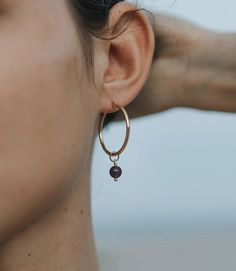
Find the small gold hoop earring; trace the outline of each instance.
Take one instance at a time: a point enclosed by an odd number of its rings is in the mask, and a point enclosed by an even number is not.
[[[121,110],[124,116],[126,125],[126,133],[124,142],[120,149],[116,151],[111,151],[106,148],[104,141],[103,134],[102,130],[103,130],[104,123],[106,116],[109,113],[103,113],[101,120],[100,118],[99,131],[99,139],[102,147],[105,152],[105,153],[109,155],[109,159],[114,163],[114,166],[111,167],[109,172],[112,178],[114,178],[114,181],[118,181],[118,179],[121,175],[122,173],[122,169],[118,166],[117,161],[119,160],[120,156],[120,155],[125,149],[127,145],[129,139],[130,131],[130,124],[129,117],[124,107],[120,106],[116,102],[112,102],[112,106]],[[115,157],[117,158],[112,158]]]

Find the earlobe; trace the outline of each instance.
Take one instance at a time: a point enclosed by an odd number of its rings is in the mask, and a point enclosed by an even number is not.
[[[107,52],[107,60],[108,64],[104,75],[101,92],[100,93],[100,111],[106,113],[113,112],[115,111],[112,105],[112,101],[115,101],[124,107],[132,101],[138,94],[142,88],[147,78],[152,62],[154,50],[154,33],[150,21],[142,10],[136,10],[135,6],[131,4],[122,2],[113,7],[110,16],[110,27],[114,27],[121,17],[128,16],[134,16],[130,24],[125,24],[126,29],[113,39],[111,39],[109,49]]]

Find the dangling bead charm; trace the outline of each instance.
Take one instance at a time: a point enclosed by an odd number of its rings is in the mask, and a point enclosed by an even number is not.
[[[117,158],[117,159],[113,160],[112,157],[112,155],[110,155],[110,159],[113,163],[114,161],[114,166],[111,167],[109,172],[111,177],[114,178],[114,181],[118,181],[118,179],[122,174],[122,169],[117,165],[117,161],[119,160],[119,154]]]
[[[122,174],[122,169],[115,163],[114,162],[114,166],[110,168],[110,173],[111,177],[115,178],[114,179],[114,181],[118,181],[118,179]]]

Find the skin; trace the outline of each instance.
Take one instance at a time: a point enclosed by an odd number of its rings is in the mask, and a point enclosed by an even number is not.
[[[213,33],[182,20],[158,15],[158,23],[155,28],[156,47],[151,71],[148,77],[154,49],[154,39],[152,30],[149,22],[143,13],[139,12],[134,22],[123,35],[111,41],[96,41],[95,52],[95,87],[90,83],[86,75],[83,51],[76,27],[66,1],[62,0],[2,0],[0,5],[1,17],[0,45],[1,49],[0,76],[1,87],[0,96],[1,155],[0,172],[0,271],[87,270],[95,271],[99,269],[93,233],[90,201],[90,173],[94,140],[97,134],[98,117],[101,112],[115,112],[111,105],[112,99],[127,108],[130,116],[135,117],[151,114],[179,106],[192,107],[207,110],[217,110],[235,112],[236,105],[235,92],[235,34]],[[112,26],[124,12],[136,8],[130,4],[120,3],[113,8],[109,22]]]
[[[210,31],[177,17],[156,14],[154,26],[156,45],[154,57],[151,71],[143,89],[135,99],[128,105],[127,110],[132,118],[156,113],[178,107],[184,107],[210,111],[236,112],[236,33],[223,33]],[[120,115],[118,115],[115,120],[120,120]]]
[[[0,46],[1,50],[0,77],[1,86],[0,95],[0,125],[1,129],[0,142],[1,151],[0,176],[0,271],[47,271],[98,270],[98,264],[92,226],[90,199],[90,173],[94,141],[97,135],[98,119],[101,112],[114,112],[118,109],[112,108],[112,100],[125,107],[138,96],[147,78],[151,66],[154,50],[154,35],[150,22],[144,13],[140,12],[133,23],[125,33],[111,41],[95,41],[95,78],[94,85],[88,80],[81,40],[67,0],[2,0],[0,6],[1,14]],[[124,12],[134,10],[135,6],[127,3],[118,3],[112,10],[109,23],[112,27]]]

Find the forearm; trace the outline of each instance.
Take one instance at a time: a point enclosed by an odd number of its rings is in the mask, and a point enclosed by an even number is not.
[[[134,101],[129,105],[129,109],[131,117],[136,117],[155,113],[175,107],[189,107],[207,110],[212,110],[236,112],[236,34],[232,33],[218,33],[212,32],[197,26],[189,22],[176,17],[161,15],[156,15],[155,25],[154,29],[156,42],[156,46],[152,68],[148,79],[143,89]]]
[[[189,64],[190,66],[186,73],[185,86],[182,98],[179,102],[180,106],[192,107],[207,110],[211,110],[231,112],[236,112],[236,34],[228,33],[229,34],[216,33],[209,38],[208,42],[206,38],[206,45],[204,45],[197,51]]]
[[[146,87],[156,89],[156,98],[159,94],[160,102],[164,98],[166,99],[167,107],[175,107],[180,106],[197,108],[207,110],[214,110],[231,111],[236,112],[236,34],[232,33],[217,33],[206,30],[179,18],[156,15],[156,22],[155,30],[156,42],[156,52],[149,83],[148,81]],[[160,107],[160,104],[156,106]]]

